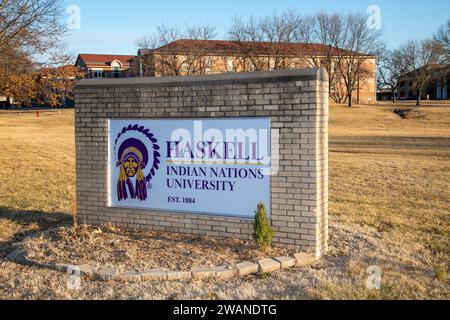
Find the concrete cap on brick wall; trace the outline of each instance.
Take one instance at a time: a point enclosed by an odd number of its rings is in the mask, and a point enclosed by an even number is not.
[[[182,86],[225,84],[254,83],[276,82],[283,81],[298,81],[313,80],[328,81],[328,76],[327,71],[323,68],[311,68],[307,69],[291,69],[270,71],[241,73],[230,73],[213,75],[199,76],[158,77],[132,78],[121,78],[115,79],[111,78],[103,79],[84,79],[77,82],[75,90],[86,88],[128,87],[159,87]]]

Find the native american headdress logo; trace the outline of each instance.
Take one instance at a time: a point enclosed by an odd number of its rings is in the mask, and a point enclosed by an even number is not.
[[[120,171],[117,183],[117,196],[119,201],[123,201],[129,198],[144,201],[147,199],[147,189],[151,188],[150,181],[159,168],[160,161],[160,157],[158,141],[150,131],[143,126],[137,124],[124,127],[117,137],[114,148],[115,156],[117,161],[116,166]]]

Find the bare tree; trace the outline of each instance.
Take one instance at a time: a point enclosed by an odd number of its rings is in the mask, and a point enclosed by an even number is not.
[[[426,87],[434,76],[442,70],[444,66],[439,64],[440,50],[435,41],[431,40],[415,41],[417,40],[410,40],[401,46],[399,50],[402,56],[404,57],[409,76],[413,82],[416,89],[417,99],[417,105],[420,105],[423,93]]]
[[[367,28],[367,16],[363,14],[351,14],[345,15],[337,13],[333,14],[319,12],[314,15],[304,18],[298,36],[298,41],[307,44],[304,48],[302,54],[307,65],[314,67],[322,67],[326,69],[330,77],[329,88],[330,96],[337,102],[347,101],[350,107],[353,102],[353,95],[355,88],[357,91],[357,99],[359,103],[359,87],[374,77],[375,70],[371,70],[371,61],[383,50],[384,46],[381,36],[381,31]]]
[[[441,57],[440,61],[441,63],[450,64],[450,20],[449,20],[443,25],[442,25],[434,36],[434,40],[437,44],[439,49],[440,49]]]
[[[330,79],[330,94],[336,102],[348,101],[350,107],[353,102],[353,94],[356,87],[358,102],[360,86],[374,79],[376,70],[375,63],[376,56],[384,47],[380,31],[367,28],[367,16],[363,14],[328,14],[322,12],[312,16],[303,17],[294,11],[285,11],[283,13],[261,18],[250,17],[246,19],[235,17],[228,31],[228,37],[238,48],[238,54],[234,53],[234,61],[241,65],[239,70],[259,71],[285,69],[296,67],[324,67],[328,71]],[[211,54],[210,50],[218,50],[212,43],[199,41],[212,39],[215,33],[211,26],[181,29],[161,26],[155,33],[138,41],[137,45],[144,49],[140,64],[147,72],[139,72],[144,75],[155,75],[156,70],[162,70],[161,75],[193,75],[206,73],[213,63],[212,59],[222,59]],[[178,40],[187,38],[193,39],[198,41]]]
[[[286,11],[281,14],[257,19],[252,16],[245,20],[238,17],[234,18],[228,32],[229,39],[238,43],[242,57],[246,61],[248,61],[251,70],[259,71],[285,69],[292,67],[296,53],[290,44],[295,42],[302,20],[299,14],[294,11]]]
[[[383,88],[388,87],[391,91],[392,97],[392,101],[395,102],[396,100],[398,86],[400,77],[406,73],[408,69],[407,61],[400,50],[391,50],[389,51],[385,51],[380,57],[378,67],[378,74],[377,79],[378,83],[378,87]]]
[[[162,25],[157,28],[155,33],[140,39],[136,42],[137,46],[141,48],[140,63],[144,70],[143,75],[155,75],[156,70],[161,70],[161,75],[168,76],[178,76],[183,75],[188,76],[205,74],[212,63],[211,58],[208,54],[208,50],[206,46],[206,40],[211,40],[216,36],[215,27],[210,25],[187,26],[183,29]],[[178,40],[182,40],[176,46],[170,44]]]
[[[251,63],[253,69],[257,71],[298,67],[323,67],[327,70],[330,79],[329,86],[331,97],[337,102],[347,101],[350,107],[353,102],[353,93],[356,87],[358,93],[357,97],[359,103],[359,87],[374,77],[376,70],[372,62],[377,54],[385,47],[381,37],[381,31],[367,28],[367,16],[363,14],[329,14],[321,12],[311,16],[301,16],[294,11],[287,11],[279,15],[257,19],[253,17],[247,19],[235,18],[228,32],[230,39],[239,43],[243,57]]]
[[[342,103],[346,96],[342,86],[342,77],[339,72],[338,65],[336,62],[336,50],[335,45],[339,36],[340,18],[339,14],[330,14],[323,12],[318,13],[303,18],[301,25],[296,36],[297,42],[305,44],[302,48],[302,52],[297,53],[303,58],[302,60],[306,66],[318,68],[322,67],[326,69],[329,76],[329,90],[330,96],[336,103]]]
[[[61,0],[0,0],[0,44],[3,46],[10,46],[21,49],[28,52],[44,52],[51,48],[53,48],[63,34],[66,28],[61,18],[64,13]]]
[[[346,89],[347,101],[349,107],[353,106],[353,98],[354,90],[362,83],[373,76],[373,71],[369,69],[369,60],[379,55],[384,50],[384,43],[381,37],[381,31],[376,29],[367,28],[367,16],[364,14],[349,14],[347,15],[336,15],[334,23],[333,36],[334,46],[336,50],[335,60]]]

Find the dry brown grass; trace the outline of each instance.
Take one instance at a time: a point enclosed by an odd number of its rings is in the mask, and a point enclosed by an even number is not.
[[[69,205],[74,192],[75,173],[73,111],[66,111],[60,116],[54,112],[41,113],[40,117],[36,118],[34,113],[29,113],[0,115],[0,158],[3,164],[0,168],[2,191],[0,195],[0,205],[9,209],[40,211],[45,212],[69,212]]]
[[[392,112],[393,106],[369,108],[364,107],[352,109],[349,113],[345,108],[335,107],[331,115],[330,169],[331,184],[330,189],[330,212],[343,222],[366,224],[397,238],[397,242],[413,241],[418,242],[438,257],[448,258],[450,254],[450,216],[449,212],[450,186],[450,108],[428,107],[412,108],[411,112],[421,115],[413,118],[401,118]]]
[[[332,299],[450,299],[448,272],[450,249],[450,107],[436,104],[417,108],[407,102],[394,105],[384,104],[374,107],[358,106],[351,109],[339,106],[332,106],[330,124],[330,253],[312,267],[280,272],[269,277],[252,277],[225,282],[167,283],[150,283],[130,284],[83,281],[82,291],[69,291],[66,286],[67,276],[54,272],[19,266],[5,260],[4,256],[13,242],[21,239],[27,233],[70,221],[71,203],[74,193],[73,111],[66,111],[61,115],[45,114],[37,120],[33,114],[0,114],[0,188],[0,298],[75,298],[79,299],[110,298],[176,299],[181,298],[206,299],[214,298],[231,299],[307,299],[311,298]],[[378,291],[368,290],[365,285],[367,277],[366,270],[369,265],[378,265],[382,271],[382,289]],[[411,109],[406,117],[400,117],[393,112],[394,108]]]
[[[59,223],[67,223],[71,217],[67,215],[70,201],[74,194],[75,173],[73,111],[69,111],[60,116],[55,112],[42,112],[40,118],[36,118],[33,112],[18,113],[0,112],[0,160],[2,164],[0,171],[0,255],[5,254],[13,241],[17,241],[27,232],[42,230]]]

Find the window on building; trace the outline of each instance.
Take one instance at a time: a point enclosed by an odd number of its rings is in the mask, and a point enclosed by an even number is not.
[[[229,58],[228,60],[227,58],[227,72],[234,72],[235,70],[235,64],[234,59]]]
[[[120,78],[121,74],[121,66],[120,62],[116,61],[114,61],[111,63],[112,73],[112,78]]]
[[[252,61],[248,61],[247,68],[248,71],[256,71],[256,69],[255,65]]]
[[[183,61],[181,65],[180,72],[181,70],[181,75],[189,75],[190,69],[190,65],[189,61],[185,60],[187,61]]]
[[[210,57],[206,57],[205,60],[205,72],[206,74],[210,74],[212,71],[212,58]]]
[[[269,58],[269,70],[274,70],[275,68],[275,59]]]
[[[93,78],[103,78],[105,77],[105,73],[101,70],[96,70],[94,71],[93,72]]]
[[[115,78],[120,78],[120,76],[121,72],[119,67],[113,67],[112,72],[112,77]]]

